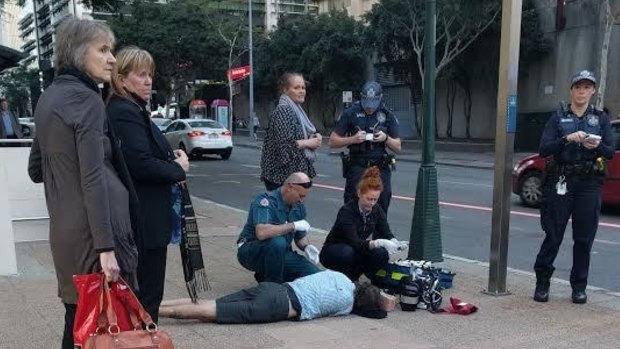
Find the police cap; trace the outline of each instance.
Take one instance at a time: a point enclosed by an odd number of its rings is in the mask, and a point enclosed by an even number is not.
[[[595,85],[597,84],[596,79],[594,75],[591,71],[587,70],[583,70],[578,73],[572,76],[571,81],[571,88],[578,82],[586,80],[591,82]]]
[[[381,101],[382,95],[382,89],[380,84],[375,81],[369,81],[364,84],[362,88],[361,95],[361,104],[363,108],[378,109]]]

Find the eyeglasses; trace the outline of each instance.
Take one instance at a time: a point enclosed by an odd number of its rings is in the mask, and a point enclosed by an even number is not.
[[[311,182],[313,181],[308,181],[310,182],[298,183],[290,183],[292,184],[300,186],[304,188],[309,189],[311,188],[313,183]]]

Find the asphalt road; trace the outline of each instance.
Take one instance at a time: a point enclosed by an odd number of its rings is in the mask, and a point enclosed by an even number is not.
[[[444,254],[486,262],[489,258],[492,206],[493,170],[447,166],[438,166],[438,179],[442,238]],[[229,161],[223,161],[214,156],[193,161],[189,179],[191,194],[246,211],[253,197],[265,188],[259,180],[260,149],[236,147]],[[315,185],[306,201],[308,220],[313,227],[329,230],[342,203],[344,180],[341,176],[339,157],[322,155],[316,162],[317,176]],[[604,210],[592,254],[589,285],[620,292],[620,273],[617,266],[618,252],[620,245],[620,215],[610,210]],[[511,210],[508,267],[531,272],[534,260],[543,237],[539,222],[538,210],[522,207],[517,197],[513,194]],[[391,227],[397,237],[408,240],[412,219],[416,183],[419,165],[400,161],[392,178],[393,196],[389,212],[389,219]],[[572,252],[571,231],[569,227],[556,262],[555,277],[568,280],[572,263]],[[321,235],[314,239],[324,239]]]

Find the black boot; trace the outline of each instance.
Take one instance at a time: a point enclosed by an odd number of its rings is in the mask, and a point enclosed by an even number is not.
[[[537,282],[535,291],[533,299],[537,302],[547,302],[549,297],[550,282],[546,281],[544,282]]]
[[[580,291],[573,290],[572,293],[572,302],[576,304],[585,304],[587,301],[587,295],[585,291],[586,290]]]

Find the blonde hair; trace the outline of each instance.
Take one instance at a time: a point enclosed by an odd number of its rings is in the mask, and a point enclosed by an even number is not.
[[[299,77],[306,83],[305,79],[301,73],[293,72],[286,72],[279,78],[278,83],[278,87],[281,94],[285,94],[286,90],[291,87],[293,83],[293,79],[296,77]]]
[[[136,71],[142,68],[150,69],[152,75],[154,74],[155,68],[155,64],[151,54],[147,51],[134,46],[127,46],[119,51],[116,56],[116,63],[113,69],[111,80],[111,89],[113,93],[127,99],[133,99],[130,94],[123,86],[121,79],[127,77],[132,71]]]

